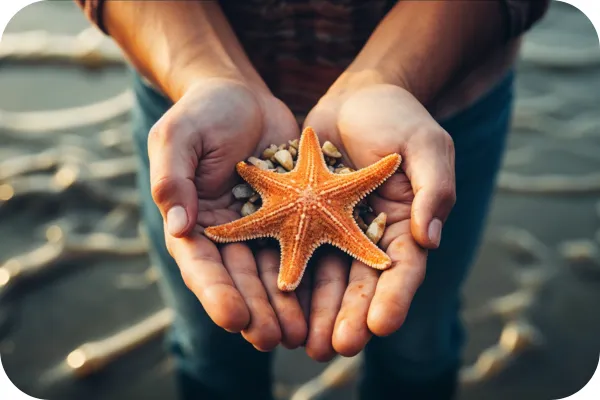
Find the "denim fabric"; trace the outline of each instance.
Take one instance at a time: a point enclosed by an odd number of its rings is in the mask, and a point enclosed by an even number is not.
[[[396,333],[384,338],[374,337],[365,349],[365,364],[361,391],[364,399],[411,398],[427,398],[446,399],[451,397],[466,335],[459,317],[461,287],[478,249],[502,157],[510,122],[513,94],[513,73],[511,72],[473,106],[439,123],[454,137],[456,153],[457,202],[444,227],[440,248],[429,253],[426,278],[417,292],[405,323]],[[145,84],[136,74],[134,86],[137,102],[134,112],[134,132],[140,163],[138,182],[141,193],[143,216],[153,248],[151,258],[162,274],[160,285],[166,304],[176,311],[176,320],[170,335],[171,352],[175,355],[182,399],[271,399],[271,354],[258,352],[240,336],[228,333],[212,323],[197,299],[184,284],[177,266],[166,250],[161,216],[151,197],[147,148],[147,139],[150,128],[170,107],[170,102]]]

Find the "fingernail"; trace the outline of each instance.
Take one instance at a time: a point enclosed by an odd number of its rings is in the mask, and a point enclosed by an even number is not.
[[[180,206],[174,206],[168,211],[167,216],[167,227],[168,231],[171,235],[175,235],[179,233],[184,229],[188,222],[187,218],[187,214],[184,208]]]
[[[428,235],[431,242],[435,244],[437,246],[439,246],[441,238],[442,224],[441,220],[437,218],[434,218],[430,223],[428,231]]]

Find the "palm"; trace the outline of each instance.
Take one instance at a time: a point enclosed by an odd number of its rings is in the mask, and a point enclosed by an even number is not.
[[[419,245],[414,233],[423,231],[416,218],[413,206],[420,189],[418,175],[411,166],[421,159],[430,162],[424,168],[433,170],[440,166],[430,161],[430,154],[424,154],[433,149],[442,148],[442,155],[446,150],[447,136],[425,109],[407,92],[395,86],[375,84],[354,92],[337,94],[333,91],[324,96],[307,117],[304,125],[314,127],[322,142],[328,140],[336,145],[343,155],[343,163],[358,170],[378,161],[392,152],[398,152],[403,158],[401,169],[369,196],[368,201],[376,213],[387,213],[387,226],[379,245],[384,249],[393,261],[392,267],[381,273],[353,260],[349,275],[346,268],[340,267],[341,262],[331,262],[342,257],[338,254],[329,259],[330,265],[317,265],[317,271],[336,269],[337,279],[348,283],[340,295],[340,289],[331,287],[331,293],[321,293],[321,297],[330,299],[330,308],[336,310],[335,325],[321,322],[322,326],[327,326],[333,337],[331,348],[318,343],[311,343],[312,327],[309,336],[307,351],[323,359],[330,357],[333,350],[347,356],[352,356],[362,349],[372,334],[389,335],[401,325],[413,296],[424,275],[427,251]],[[440,158],[438,162],[450,162],[448,168],[453,167],[453,154],[448,147],[448,158]],[[311,325],[319,324],[318,317],[311,314]],[[313,293],[313,303],[318,296]]]
[[[258,349],[269,350],[282,341],[293,347],[300,345],[304,340],[306,325],[297,299],[276,297],[276,276],[270,272],[276,259],[271,250],[253,253],[247,244],[239,243],[218,246],[200,233],[205,227],[224,223],[240,217],[240,206],[233,200],[232,189],[239,181],[235,168],[236,164],[252,155],[256,156],[272,143],[284,143],[299,136],[299,128],[291,112],[278,100],[263,90],[256,90],[232,81],[217,79],[203,82],[190,90],[158,123],[157,132],[167,131],[152,138],[150,147],[157,153],[176,140],[177,146],[171,145],[172,151],[167,157],[150,157],[155,160],[156,172],[166,162],[177,163],[186,174],[177,192],[190,201],[185,204],[189,214],[195,216],[194,229],[179,237],[166,234],[167,246],[180,267],[184,281],[197,296],[214,323],[228,330],[239,332]],[[155,200],[164,200],[163,193],[174,193],[167,185],[157,185]],[[155,181],[161,184],[161,176],[157,174]]]
[[[234,169],[237,163],[251,156],[256,156],[271,143],[283,143],[298,137],[299,131],[292,114],[283,104],[273,97],[256,96],[238,84],[220,85],[215,88],[204,88],[188,101],[194,104],[193,108],[187,110],[185,118],[181,123],[195,131],[204,133],[202,141],[198,146],[201,150],[198,155],[198,163],[196,167],[194,180],[198,197],[198,215],[197,226],[203,227],[226,222],[240,217],[238,204],[231,195],[231,190],[240,181]],[[205,116],[202,120],[197,116]]]

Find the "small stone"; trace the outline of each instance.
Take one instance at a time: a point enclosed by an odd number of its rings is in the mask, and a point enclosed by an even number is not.
[[[278,151],[285,150],[287,150],[287,148],[286,144],[282,144],[278,146]]]
[[[328,167],[329,171],[333,173],[334,171],[334,167],[330,165],[328,165]]]
[[[288,150],[294,159],[298,158],[297,157],[297,149],[293,147],[290,146]]]
[[[288,171],[284,168],[280,166],[277,166],[276,168],[276,172],[279,173],[287,173]]]
[[[269,160],[273,161],[273,158],[275,154],[278,150],[277,146],[273,144],[271,144],[268,148],[263,151],[262,155],[262,159],[265,160]]]
[[[288,150],[279,150],[274,156],[275,160],[283,167],[287,170],[289,171],[293,169],[294,165],[293,159],[292,156]]]
[[[326,157],[326,163],[330,166],[331,166],[335,168],[335,164],[337,163],[337,159],[329,157]]]
[[[342,155],[339,151],[330,141],[327,141],[323,144],[322,149],[323,153],[327,156],[334,158],[340,158],[343,156]]]
[[[249,202],[246,202],[242,207],[241,211],[241,215],[243,216],[247,216],[252,214],[258,210],[258,208],[256,205]]]
[[[249,198],[255,194],[253,189],[247,184],[237,184],[232,190],[233,196],[238,200],[244,200]]]
[[[297,139],[292,140],[288,141],[290,147],[294,148],[294,149],[298,150],[299,146],[299,140]]]
[[[375,244],[377,244],[383,235],[385,228],[387,219],[387,215],[383,212],[378,215],[368,227],[365,233],[370,240]]]
[[[265,161],[267,164],[269,170],[274,170],[276,166],[275,166],[274,162],[273,162],[270,160],[265,160]]]
[[[266,160],[262,160],[256,157],[252,156],[248,158],[248,162],[262,170],[267,170],[271,169],[269,165],[273,165],[270,161]]]
[[[339,168],[339,167],[335,169],[334,172],[338,174],[346,174],[354,172],[354,170],[348,167]]]
[[[254,193],[248,200],[249,202],[254,203],[258,202],[260,199],[260,195],[258,193]]]

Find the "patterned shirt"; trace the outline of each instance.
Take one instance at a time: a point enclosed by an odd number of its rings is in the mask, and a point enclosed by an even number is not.
[[[220,0],[220,5],[256,69],[276,95],[286,102],[295,105],[297,109],[305,109],[316,102],[322,93],[354,59],[378,24],[395,4],[394,0]],[[507,41],[521,35],[531,27],[546,11],[550,0],[498,0],[502,4],[506,22]],[[102,7],[106,0],[75,0],[90,20],[106,33],[102,18]]]

